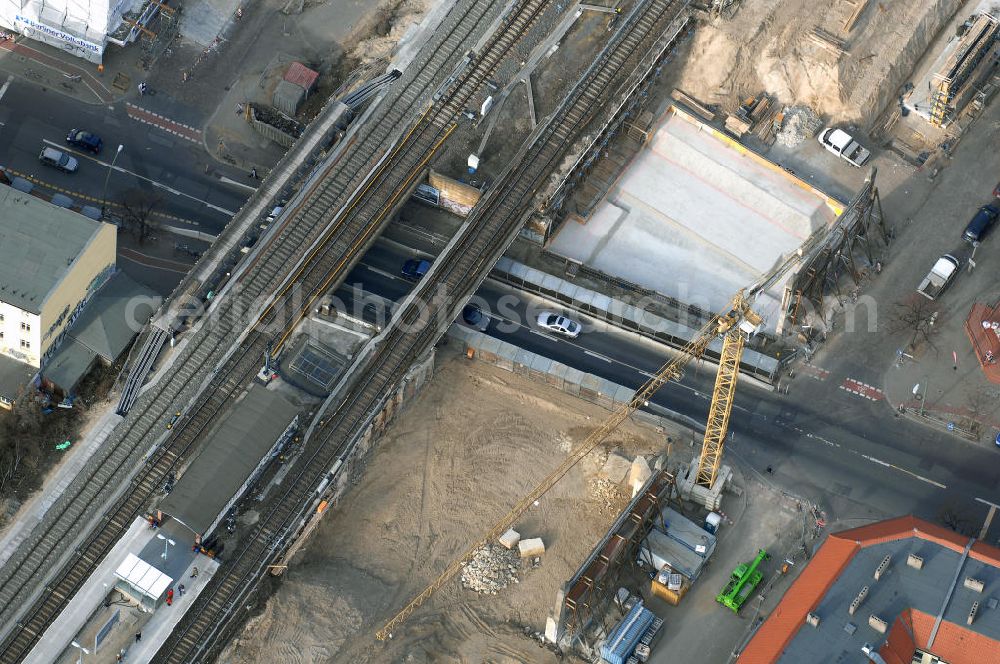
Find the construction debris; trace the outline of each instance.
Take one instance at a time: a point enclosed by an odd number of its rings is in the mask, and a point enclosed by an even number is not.
[[[596,501],[600,504],[600,513],[606,515],[618,514],[626,502],[626,497],[620,487],[620,483],[616,483],[602,478],[591,481],[591,492]]]
[[[464,564],[461,576],[462,587],[483,594],[496,595],[498,591],[505,588],[513,583],[518,583],[517,572],[520,568],[520,559],[518,553],[499,545],[489,544],[476,551],[471,560]]]
[[[604,465],[598,474],[598,478],[606,479],[615,484],[621,483],[625,478],[631,467],[631,463],[627,458],[615,453],[610,453]]]
[[[801,106],[790,106],[783,110],[784,122],[780,130],[777,134],[777,141],[783,146],[790,148],[798,147],[804,140],[814,137],[822,126],[822,121],[809,107]]]

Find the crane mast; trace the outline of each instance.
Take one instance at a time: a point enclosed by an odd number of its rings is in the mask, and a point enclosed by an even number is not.
[[[736,387],[745,340],[754,333],[763,320],[751,307],[742,289],[732,300],[732,308],[728,314],[719,316],[717,333],[724,339],[702,446],[695,483],[711,490],[715,482],[721,463]]]

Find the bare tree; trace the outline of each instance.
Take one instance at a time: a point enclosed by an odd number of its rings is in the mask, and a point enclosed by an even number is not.
[[[996,406],[996,401],[992,396],[989,389],[984,386],[980,386],[969,389],[966,394],[965,406],[969,414],[962,418],[961,426],[970,432],[978,439],[983,432],[983,424],[981,419],[987,412],[991,406]]]
[[[935,322],[940,311],[940,306],[935,302],[915,293],[896,304],[888,324],[889,333],[905,332],[911,336],[907,345],[910,350],[915,349],[919,343],[925,342],[932,348],[936,348],[933,339],[937,336],[938,330],[935,326]]]
[[[0,495],[10,494],[10,486],[15,483],[22,470],[22,464],[32,467],[36,466],[41,450],[41,436],[43,429],[43,416],[37,402],[27,388],[21,388],[15,398],[13,408],[7,412],[0,411]]]
[[[140,245],[150,238],[157,225],[152,216],[162,201],[162,197],[155,191],[138,188],[133,188],[125,192],[120,199],[120,204],[122,208],[123,225],[134,235]]]
[[[939,511],[939,517],[944,525],[950,529],[956,532],[970,537],[976,535],[976,526],[975,521],[960,513],[958,509],[953,506],[946,506]]]

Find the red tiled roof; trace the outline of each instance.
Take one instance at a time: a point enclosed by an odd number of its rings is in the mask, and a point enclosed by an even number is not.
[[[858,547],[854,542],[830,536],[791,586],[782,600],[754,636],[739,658],[740,664],[765,664],[776,660],[803,624],[806,616],[819,602],[852,558]]]
[[[930,650],[943,661],[953,664],[1000,664],[1000,649],[997,642],[987,636],[968,629],[963,625],[942,620]],[[935,621],[935,617],[914,609],[910,611],[917,647],[925,648]]]
[[[831,534],[826,540],[743,651],[738,660],[738,664],[764,664],[776,661],[805,622],[806,615],[816,607],[859,549],[886,542],[917,537],[960,553],[964,551],[968,538],[947,529],[912,516],[905,516]],[[972,664],[974,653],[976,663],[1000,664],[1000,650],[996,641],[955,624],[943,621],[933,643],[933,652],[950,664]],[[898,627],[904,636],[890,636],[890,641],[883,650],[890,653],[889,664],[893,664],[903,657],[904,662],[909,662],[913,649],[904,657],[908,638],[918,646],[926,645],[933,622],[925,628],[922,612],[907,610],[893,624],[894,633]],[[1000,548],[977,542],[970,550],[970,558],[1000,568]],[[992,659],[984,660],[981,654],[990,650]]]
[[[300,87],[309,92],[315,84],[319,76],[318,72],[310,69],[297,61],[292,62],[284,76],[284,80],[292,83]]]
[[[910,609],[905,609],[893,624],[889,632],[887,641],[878,653],[885,659],[887,664],[910,664],[916,648]]]

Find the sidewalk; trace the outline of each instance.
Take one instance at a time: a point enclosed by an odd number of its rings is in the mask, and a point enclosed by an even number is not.
[[[64,94],[68,94],[86,103],[95,104],[110,104],[116,100],[116,95],[96,76],[92,65],[78,58],[61,53],[55,48],[19,37],[19,41],[0,40],[0,58],[5,68],[30,80],[41,83],[46,82]],[[31,67],[31,61],[42,66],[45,71],[37,71]],[[25,59],[23,65],[16,59],[6,54],[15,54]]]
[[[940,331],[933,340],[938,349],[921,347],[913,357],[902,356],[890,366],[885,375],[884,392],[886,398],[893,408],[906,410],[905,415],[931,426],[951,431],[955,434],[990,446],[1000,427],[1000,410],[997,406],[997,398],[1000,394],[1000,386],[990,382],[986,379],[963,325],[968,312],[964,308],[941,318],[938,324]]]

